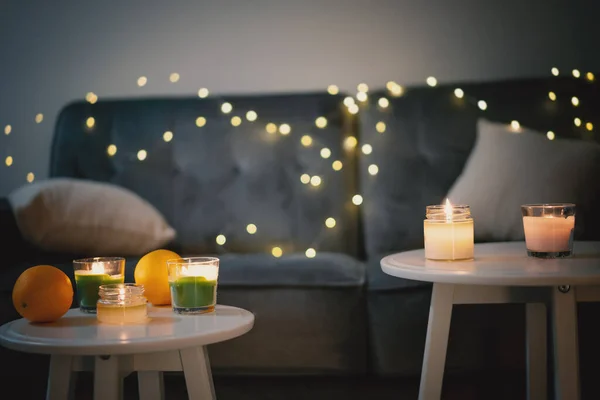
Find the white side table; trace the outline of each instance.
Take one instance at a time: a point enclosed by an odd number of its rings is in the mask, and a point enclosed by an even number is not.
[[[551,304],[554,350],[555,393],[558,399],[575,400],[580,398],[577,316],[576,302],[600,301],[600,242],[574,242],[575,257],[559,259],[535,259],[527,256],[524,242],[475,244],[475,260],[447,262],[426,260],[422,249],[394,254],[381,259],[382,270],[389,275],[414,280],[433,282],[433,286],[419,394],[419,399],[426,400],[439,399],[441,394],[452,309],[454,304],[482,304],[518,302],[526,304],[527,383],[528,399],[546,399],[546,344],[546,313],[545,304]]]
[[[82,313],[77,309],[72,309],[57,322],[46,324],[33,324],[22,318],[0,326],[0,344],[11,349],[26,352],[51,355],[47,394],[47,400],[66,400],[73,392],[72,373],[78,371],[94,371],[94,399],[99,400],[121,399],[122,395],[122,379],[133,371],[138,371],[138,383],[141,400],[156,400],[164,398],[163,371],[183,371],[190,399],[215,399],[212,377],[206,346],[210,344],[225,341],[242,335],[253,329],[254,315],[248,311],[234,307],[217,305],[215,312],[201,315],[176,315],[170,307],[149,308],[149,323],[136,325],[114,325],[98,324],[95,315]]]

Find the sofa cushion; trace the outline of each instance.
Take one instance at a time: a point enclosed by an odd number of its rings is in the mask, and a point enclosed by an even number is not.
[[[385,91],[369,93],[369,101],[360,114],[360,145],[369,144],[373,151],[359,158],[360,191],[364,199],[362,210],[366,252],[370,256],[383,253],[423,247],[423,223],[426,205],[441,204],[453,184],[461,173],[475,143],[477,122],[480,117],[507,124],[516,119],[522,125],[543,132],[551,130],[559,137],[591,139],[594,135],[585,128],[585,122],[593,121],[600,103],[597,87],[582,79],[548,78],[460,84],[464,95],[461,99],[454,95],[455,85],[443,85],[408,88],[402,97],[394,97]],[[600,229],[576,238],[576,240],[590,240],[600,238]],[[389,98],[389,107],[382,108],[377,103],[380,97]],[[368,171],[370,164],[378,165],[378,173],[372,176]],[[570,98],[576,95],[580,102],[579,107],[573,108]],[[574,116],[584,120],[583,127],[574,126]],[[547,95],[552,90],[558,97],[558,101],[551,101]],[[483,110],[477,106],[482,99],[488,107]],[[589,184],[598,187],[600,181],[596,180]]]
[[[585,235],[585,230],[592,231],[600,222],[600,213],[597,206],[600,200],[600,185],[591,185],[600,175],[600,145],[579,140],[560,138],[551,141],[547,139],[546,133],[537,132],[522,126],[515,133],[504,124],[494,123],[480,118],[477,127],[477,142],[463,171],[449,192],[448,197],[454,204],[469,204],[475,223],[475,240],[480,241],[506,241],[525,240],[520,206],[524,204],[543,203],[575,203],[577,208],[576,229],[578,237]]]
[[[40,248],[49,251],[96,255],[141,255],[166,245],[175,237],[175,233],[155,207],[131,191],[117,185],[71,178],[52,178],[22,186],[11,192],[9,198],[13,210],[21,233],[26,239]]]
[[[351,115],[342,109],[342,95],[316,94],[200,98],[101,100],[94,104],[78,102],[66,106],[58,117],[51,154],[50,175],[54,177],[71,177],[114,183],[130,189],[155,206],[177,232],[176,247],[183,253],[270,252],[273,247],[280,247],[284,253],[303,252],[308,248],[352,254],[357,247],[357,208],[347,206],[356,190],[352,154],[342,151],[343,136],[354,135]],[[304,174],[321,178],[320,185],[303,184],[300,178]],[[342,160],[344,167],[340,172],[332,169],[332,160]],[[224,102],[230,103],[234,110],[226,114],[220,109]],[[326,228],[325,221],[332,216],[337,222],[333,229]],[[245,116],[250,109],[258,114],[257,120],[249,121]],[[307,134],[313,141],[306,147],[300,140]],[[319,155],[324,147],[330,150],[329,159]],[[326,126],[315,124],[318,117],[326,117]],[[252,223],[256,228],[255,234],[249,234],[247,228]],[[224,235],[225,241],[216,241],[217,235]],[[94,117],[94,123],[89,128],[87,120]]]

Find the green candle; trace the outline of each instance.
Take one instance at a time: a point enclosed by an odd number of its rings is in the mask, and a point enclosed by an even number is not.
[[[184,276],[170,282],[173,307],[178,308],[192,309],[199,308],[206,308],[214,306],[216,301],[216,296],[217,280],[208,280],[204,277],[200,276]]]
[[[98,292],[100,284],[101,285],[124,283],[124,275],[113,275],[94,273],[90,271],[82,270],[77,270],[75,273],[75,277],[77,292],[81,307],[86,308],[95,309],[99,297]]]

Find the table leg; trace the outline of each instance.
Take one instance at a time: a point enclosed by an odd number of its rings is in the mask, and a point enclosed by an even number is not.
[[[47,400],[65,400],[74,398],[74,386],[72,380],[73,373],[72,368],[73,357],[65,355],[51,355],[48,382],[46,397]]]
[[[179,351],[186,383],[189,400],[201,400],[216,399],[213,383],[211,370],[206,346],[183,349]]]
[[[441,398],[442,387],[451,319],[453,305],[454,285],[446,284],[434,283],[430,306],[424,357],[419,392],[419,400],[437,400]]]
[[[547,329],[546,306],[542,303],[528,303],[526,306],[526,349],[527,371],[527,400],[547,400]]]
[[[94,400],[119,400],[122,396],[122,388],[119,367],[119,360],[118,356],[96,356],[94,364],[94,385],[93,383]]]
[[[575,288],[567,286],[560,286],[553,288],[552,301],[552,317],[554,349],[554,365],[555,387],[555,395],[557,399],[579,400],[580,396],[579,375],[578,325],[577,314],[577,305],[575,297]]]
[[[165,395],[164,392],[164,388],[163,371],[138,371],[138,382],[139,394],[140,400],[164,400]]]

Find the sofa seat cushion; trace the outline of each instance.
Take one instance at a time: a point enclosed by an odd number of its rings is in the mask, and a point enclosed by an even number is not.
[[[294,254],[278,258],[265,254],[232,254],[220,255],[219,284],[223,286],[267,286],[304,287],[352,287],[361,286],[365,280],[365,268],[363,263],[347,255],[339,253],[320,253],[314,258],[308,258],[302,254]]]

